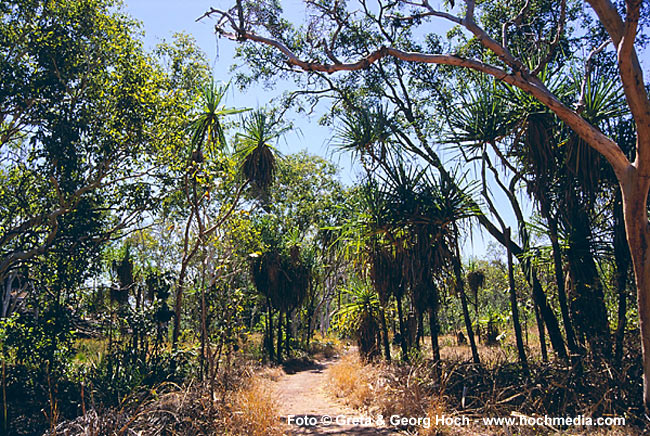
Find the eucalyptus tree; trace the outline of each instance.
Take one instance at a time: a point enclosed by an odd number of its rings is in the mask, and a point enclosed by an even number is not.
[[[648,250],[650,235],[647,212],[647,199],[650,188],[650,103],[637,53],[636,40],[644,3],[639,0],[628,0],[624,17],[610,0],[588,0],[588,4],[604,30],[595,44],[593,39],[578,40],[577,48],[593,57],[603,52],[602,48],[613,44],[618,66],[618,76],[624,90],[626,102],[636,123],[636,143],[633,161],[618,143],[580,115],[579,108],[584,97],[579,97],[575,108],[548,89],[538,76],[552,60],[567,32],[567,13],[573,5],[565,0],[546,2],[522,2],[502,11],[501,15],[491,23],[482,22],[483,13],[494,5],[489,2],[477,4],[474,0],[464,0],[464,7],[456,14],[454,9],[447,11],[435,9],[427,0],[418,3],[398,1],[370,8],[362,1],[359,14],[354,14],[341,2],[308,2],[318,13],[319,26],[310,26],[311,32],[298,32],[285,20],[278,18],[278,4],[237,2],[230,10],[213,9],[207,14],[217,17],[216,29],[219,34],[234,40],[255,42],[266,53],[258,59],[283,60],[288,62],[287,71],[296,68],[316,74],[344,71],[359,71],[391,59],[421,64],[441,64],[466,68],[482,72],[529,93],[547,107],[588,145],[604,157],[612,167],[622,191],[625,227],[637,284],[637,303],[639,311],[644,373],[644,403],[650,408],[650,254]],[[441,54],[402,44],[397,38],[403,35],[409,37],[413,25],[418,26],[432,18],[445,20],[469,33],[475,45],[483,47],[487,56],[482,59],[466,57],[461,53]],[[375,38],[367,39],[358,51],[351,48],[364,25],[379,28]]]
[[[114,3],[88,0],[79,2],[59,1],[52,2],[24,1],[5,3],[0,8],[0,80],[3,84],[0,94],[0,177],[3,186],[0,197],[0,277],[54,252],[62,254],[59,262],[47,262],[52,266],[77,261],[77,272],[67,277],[71,284],[83,279],[89,258],[95,258],[100,245],[114,234],[135,224],[141,212],[153,206],[151,186],[141,177],[154,167],[150,158],[159,144],[160,126],[172,108],[162,97],[166,89],[164,76],[153,58],[145,54],[140,42],[133,35],[137,25],[113,10]]]

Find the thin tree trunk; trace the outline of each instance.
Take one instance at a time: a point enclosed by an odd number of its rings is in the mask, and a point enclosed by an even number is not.
[[[402,300],[402,296],[396,296],[398,312],[398,316],[400,329],[400,344],[402,352],[402,360],[408,361],[408,357],[407,336],[408,332],[406,331],[404,317],[403,319]]]
[[[417,319],[417,331],[415,343],[416,350],[420,350],[420,342],[421,340],[424,336],[424,322],[423,318],[424,318],[422,311],[418,310],[416,313]]]
[[[275,359],[273,335],[273,321],[272,323],[273,315],[272,310],[271,303],[269,298],[267,298],[267,324],[268,332],[267,341],[268,339],[267,347],[270,361],[274,361]]]
[[[567,302],[565,284],[563,274],[562,255],[561,248],[559,243],[557,218],[551,217],[546,204],[542,201],[540,208],[549,226],[549,238],[551,242],[554,266],[555,279],[556,283],[559,303],[567,341],[567,345],[571,353],[579,353],[579,349],[574,332]]]
[[[384,355],[387,362],[391,362],[391,354],[389,337],[385,314],[385,307],[382,305],[380,309],[380,318],[382,333],[383,344],[384,350]]]
[[[540,309],[536,303],[534,309],[537,323],[541,354],[544,362],[548,362],[548,355],[547,351],[544,324],[542,317],[540,313]]]
[[[510,244],[508,243],[506,247],[507,248],[508,270],[509,294],[510,298],[512,317],[515,335],[519,361],[523,368],[527,373],[528,369],[527,360],[524,347],[519,316],[514,276],[513,258],[512,253],[509,248]],[[510,238],[510,228],[507,228],[505,232],[506,238],[509,242]]]
[[[455,255],[452,260],[456,283],[456,291],[460,294],[462,309],[472,355],[473,361],[476,364],[480,365],[480,359],[473,332],[464,286],[461,268],[460,252],[458,242],[458,231],[455,227]]]
[[[282,354],[282,322],[283,314],[282,310],[279,310],[278,313],[277,337],[277,349],[276,353],[277,359],[281,363],[283,359]]]
[[[291,346],[290,341],[292,337],[291,328],[290,311],[287,310],[285,313],[285,333],[286,333],[284,342],[285,356],[290,357],[290,348]]]
[[[434,363],[440,361],[440,353],[439,340],[438,336],[439,334],[439,330],[436,311],[435,308],[429,308],[429,317],[430,331],[432,351]]]

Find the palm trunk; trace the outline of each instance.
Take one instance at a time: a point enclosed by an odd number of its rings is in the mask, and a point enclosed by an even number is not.
[[[273,321],[272,323],[273,315],[272,310],[271,303],[269,298],[267,298],[267,306],[268,310],[267,315],[267,326],[268,332],[267,341],[268,339],[267,345],[269,356],[270,362],[275,360],[274,352],[273,329]]]
[[[277,349],[276,353],[277,359],[280,363],[283,360],[282,355],[282,317],[283,313],[282,310],[279,310],[278,313],[277,337]]]
[[[541,315],[539,306],[535,303],[534,309],[537,323],[541,355],[544,362],[548,362],[548,357],[545,334],[544,323]]]
[[[477,348],[472,327],[464,285],[462,275],[460,254],[457,236],[458,230],[455,229],[456,234],[455,243],[455,255],[452,260],[456,283],[456,289],[460,296],[464,320],[468,336],[468,340],[470,345],[473,361],[475,364],[480,365],[480,359]]]
[[[546,205],[542,200],[542,207],[540,208],[549,226],[549,238],[551,242],[554,266],[555,279],[556,283],[559,303],[567,341],[567,346],[572,353],[579,353],[579,348],[575,336],[570,316],[566,295],[565,285],[563,274],[562,255],[559,242],[557,218],[551,217]]]
[[[434,363],[440,361],[440,351],[438,334],[439,330],[436,311],[435,308],[429,308],[429,319],[432,351]]]
[[[285,356],[290,357],[290,348],[291,346],[290,341],[292,337],[291,331],[291,327],[290,312],[288,309],[285,313],[285,340],[284,342]]]
[[[388,331],[385,314],[385,308],[383,304],[380,309],[380,318],[382,333],[383,344],[384,350],[384,355],[387,362],[391,361],[390,343],[388,335]]]
[[[408,361],[408,357],[407,336],[408,332],[406,332],[405,323],[403,316],[402,303],[402,296],[396,296],[398,312],[398,316],[400,329],[400,343],[402,354],[402,360]]]
[[[507,244],[508,273],[509,293],[513,322],[519,361],[526,373],[528,370],[527,360],[524,347],[519,317],[514,277],[513,258],[512,253],[509,248],[510,244]],[[505,234],[508,242],[510,238],[510,228],[507,228]]]
[[[416,313],[417,319],[417,331],[415,343],[416,350],[420,350],[420,342],[424,335],[424,317],[422,311],[418,310]]]

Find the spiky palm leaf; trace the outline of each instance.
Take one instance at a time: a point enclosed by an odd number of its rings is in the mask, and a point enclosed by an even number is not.
[[[244,177],[258,189],[264,193],[272,184],[276,168],[276,149],[270,144],[284,134],[290,128],[280,126],[279,121],[259,108],[243,119],[243,126],[244,132],[237,135],[238,151],[242,161],[241,169]]]
[[[350,152],[357,155],[362,156],[369,155],[379,160],[385,159],[391,143],[391,138],[395,128],[395,124],[388,112],[387,108],[380,105],[362,106],[361,109],[346,111],[340,119],[340,123],[335,129],[335,140],[333,145],[342,151]]]
[[[206,150],[211,153],[216,151],[225,149],[227,147],[222,120],[224,116],[240,113],[250,110],[245,108],[243,109],[227,108],[222,103],[225,99],[229,84],[216,86],[214,82],[211,82],[204,87],[201,93],[201,109],[191,122],[189,126],[193,151],[197,150],[200,152],[205,145]]]

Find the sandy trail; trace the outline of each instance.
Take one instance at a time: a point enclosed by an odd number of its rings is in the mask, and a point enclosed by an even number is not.
[[[315,425],[300,426],[293,424],[288,425],[288,435],[341,435],[364,436],[379,435],[384,436],[401,434],[392,428],[374,425],[337,424],[337,418],[350,419],[361,418],[365,416],[360,412],[346,407],[326,393],[327,369],[336,360],[325,360],[306,368],[302,368],[294,373],[289,372],[277,382],[276,387],[277,398],[282,421],[286,424],[289,416],[311,418]],[[327,416],[333,420],[332,425],[323,425],[323,420],[327,421]]]

